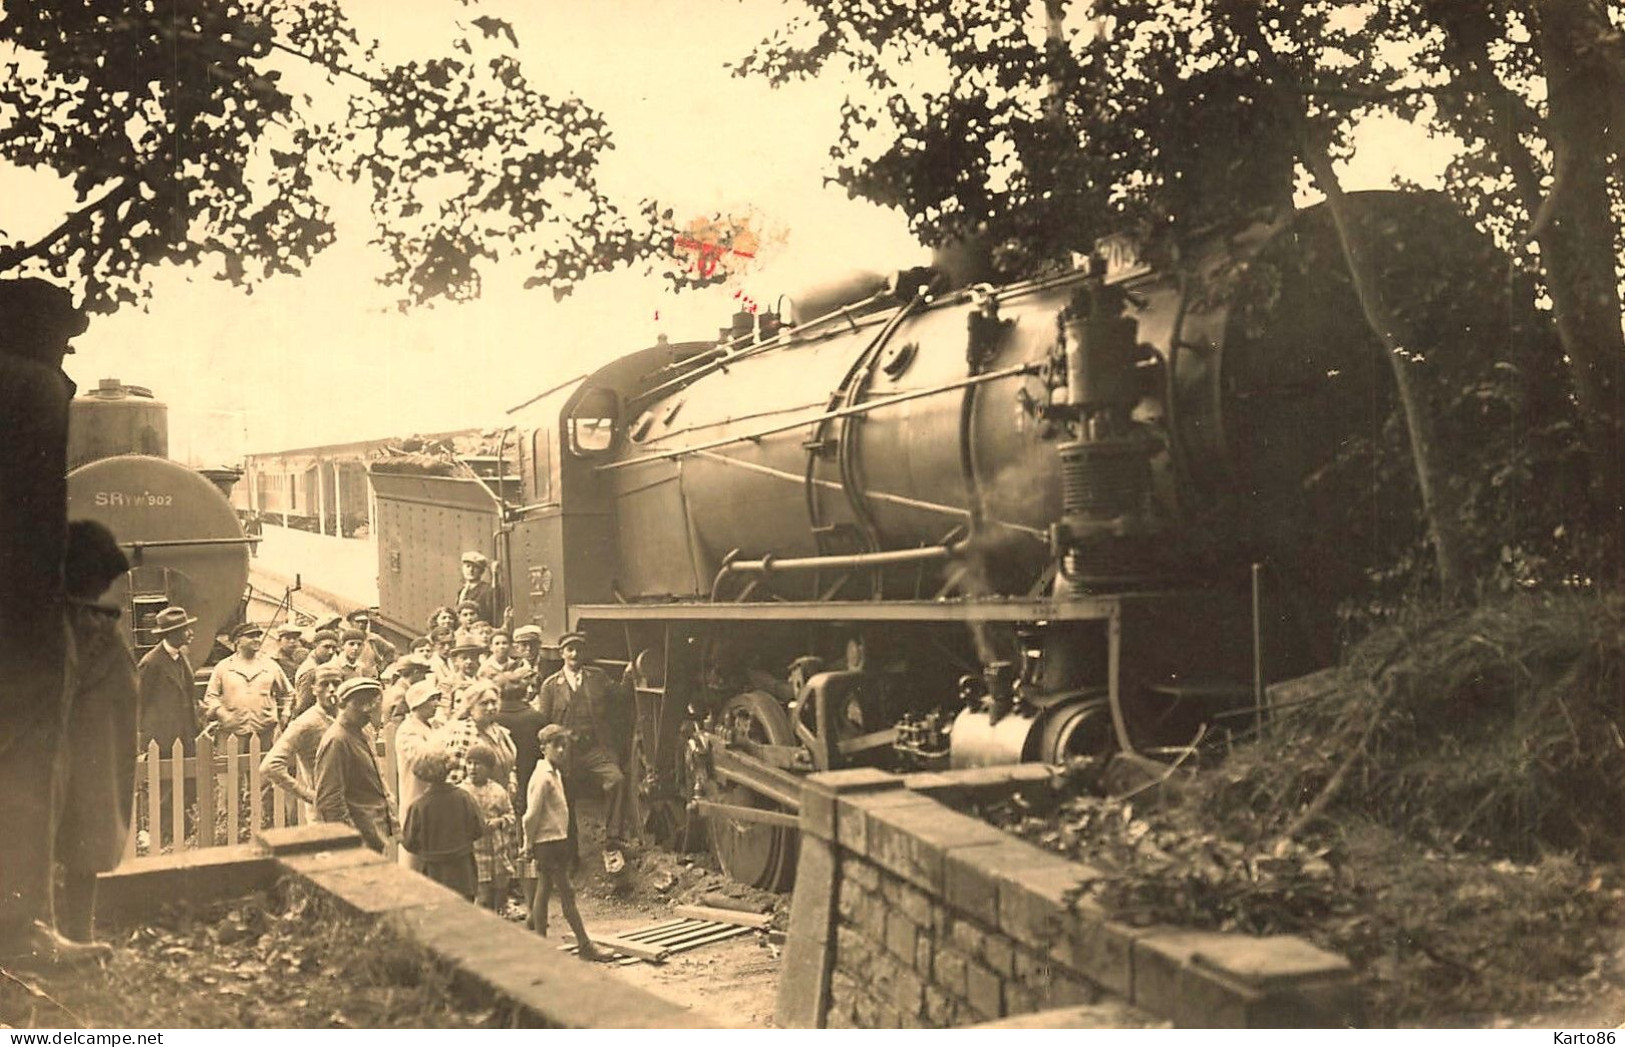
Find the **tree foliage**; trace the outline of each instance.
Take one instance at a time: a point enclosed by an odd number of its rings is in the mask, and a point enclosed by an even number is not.
[[[1499,243],[1503,253],[1482,277],[1516,289],[1527,276],[1550,301],[1558,336],[1529,358],[1527,333],[1505,315],[1479,317],[1474,338],[1451,352],[1474,354],[1475,367],[1410,338],[1407,303],[1360,298],[1365,318],[1390,357],[1404,410],[1393,419],[1414,453],[1404,465],[1433,515],[1435,548],[1459,538],[1456,564],[1497,562],[1526,582],[1536,562],[1560,576],[1578,560],[1580,531],[1617,557],[1621,541],[1620,394],[1625,351],[1620,332],[1621,132],[1625,115],[1625,43],[1618,14],[1598,0],[1381,0],[1368,4],[1234,0],[1008,0],[990,5],[953,0],[828,0],[759,45],[734,70],[779,81],[833,73],[862,86],[846,99],[832,177],[851,192],[902,209],[926,241],[981,238],[1010,277],[1030,275],[1126,227],[1172,242],[1238,229],[1288,205],[1306,175],[1338,211],[1341,192],[1332,162],[1353,154],[1360,120],[1384,113],[1409,118],[1458,141],[1446,186],[1458,208]],[[1343,219],[1343,259],[1358,289],[1384,286],[1360,274],[1367,245]],[[1578,505],[1551,486],[1572,476],[1575,446],[1582,448],[1590,502]],[[1470,459],[1425,460],[1433,442],[1451,444]],[[1477,416],[1478,446],[1456,435]]]
[[[376,241],[390,259],[386,281],[399,289],[403,303],[474,297],[491,262],[517,257],[533,267],[530,281],[562,293],[589,274],[632,263],[658,265],[670,255],[668,219],[650,200],[620,207],[597,186],[597,163],[613,142],[601,114],[579,99],[550,97],[530,84],[516,55],[518,39],[511,25],[491,16],[473,17],[441,54],[390,62],[354,28],[341,0],[182,0],[157,6],[132,0],[5,0],[0,26],[0,161],[56,174],[70,183],[78,203],[47,232],[28,240],[0,229],[0,272],[46,272],[82,287],[87,305],[103,311],[140,298],[153,265],[211,263],[219,278],[240,284],[301,270],[336,236],[331,203],[338,175],[370,189]]]

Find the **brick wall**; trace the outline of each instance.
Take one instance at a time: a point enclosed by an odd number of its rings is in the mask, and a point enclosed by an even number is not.
[[[1030,766],[902,777],[866,769],[813,775],[802,796],[802,849],[777,1013],[778,1025],[791,1027],[911,1028],[964,1026],[1050,1011],[1065,1025],[1273,1026],[1347,1024],[1358,1018],[1358,1002],[1347,963],[1294,937],[1254,938],[1162,927],[1138,928],[1119,924],[1073,894],[1090,869],[1020,841],[941,802],[1007,794],[1049,773]]]
[[[836,962],[831,978],[826,1027],[889,1028],[953,1027],[997,1019],[1006,1015],[1101,1002],[1107,993],[1031,949],[1017,945],[994,928],[955,912],[938,898],[865,860],[846,861],[836,888]]]

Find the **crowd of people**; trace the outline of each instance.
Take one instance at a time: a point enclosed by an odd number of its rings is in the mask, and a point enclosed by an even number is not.
[[[195,619],[178,606],[161,611],[152,625],[159,642],[139,663],[141,744],[155,739],[166,754],[177,740],[190,755],[199,737],[259,739],[263,782],[297,797],[303,821],[341,822],[354,826],[367,846],[382,853],[394,848],[399,862],[490,908],[503,911],[512,900],[528,908],[527,924],[545,936],[548,904],[556,896],[586,960],[597,958],[575,905],[570,876],[579,861],[573,791],[586,785],[605,799],[604,868],[613,875],[624,867],[620,830],[624,775],[609,747],[605,716],[623,689],[586,660],[586,636],[567,632],[555,648],[544,648],[541,629],[531,624],[509,631],[492,624],[495,602],[484,555],[471,551],[462,557],[462,582],[455,603],[437,609],[404,655],[374,630],[375,613],[364,608],[311,626],[242,624],[231,633],[232,653],[212,667],[202,702],[194,701],[188,655]],[[392,723],[396,791],[387,788],[376,757],[378,733]]]

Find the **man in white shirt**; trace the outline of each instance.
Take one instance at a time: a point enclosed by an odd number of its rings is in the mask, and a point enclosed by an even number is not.
[[[237,736],[245,746],[249,738],[258,735],[263,751],[269,750],[277,723],[281,701],[291,688],[282,670],[273,659],[260,651],[265,631],[259,624],[245,623],[231,633],[236,652],[217,664],[211,673],[204,701],[204,720],[216,726],[222,736]]]

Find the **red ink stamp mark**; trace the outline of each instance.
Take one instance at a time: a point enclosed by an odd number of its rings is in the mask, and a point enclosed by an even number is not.
[[[701,280],[730,280],[744,274],[757,259],[763,243],[763,237],[758,231],[760,220],[750,212],[737,212],[694,220],[673,237],[673,253],[687,262],[685,272],[695,275]]]

